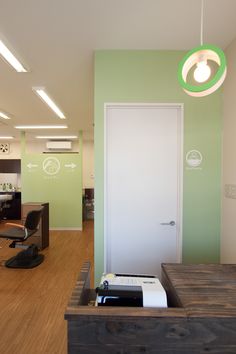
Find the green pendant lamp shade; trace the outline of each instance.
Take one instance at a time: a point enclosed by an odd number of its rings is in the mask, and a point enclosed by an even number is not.
[[[226,76],[226,61],[224,53],[221,49],[213,45],[203,45],[203,16],[204,0],[201,0],[201,17],[200,40],[201,45],[193,49],[186,54],[179,64],[178,73],[178,79],[180,84],[185,92],[191,96],[196,97],[201,97],[206,96],[212,93],[218,89],[222,84]],[[191,82],[191,77],[190,73],[195,66],[194,74],[193,77],[197,84],[196,85]],[[211,67],[208,65],[210,62],[216,70],[215,73],[211,76]]]
[[[224,52],[219,48],[215,46],[211,45],[202,45],[193,49],[186,54],[179,64],[178,73],[178,79],[180,84],[186,93],[191,96],[198,97],[202,97],[210,94],[217,90],[222,84],[226,76],[226,60]],[[197,64],[202,61],[203,58],[206,63],[208,60],[212,61],[217,64],[217,68],[216,72],[213,77],[199,85],[195,85],[187,82],[187,77],[190,70]]]

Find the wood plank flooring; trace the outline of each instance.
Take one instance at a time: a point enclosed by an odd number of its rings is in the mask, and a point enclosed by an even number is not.
[[[88,260],[91,262],[93,270],[93,221],[85,221],[83,232],[75,231],[50,231],[50,244],[49,248],[42,251],[45,256],[44,262],[36,268],[30,269],[11,269],[4,267],[4,260],[16,254],[20,249],[9,249],[6,241],[0,238],[0,319],[0,354],[63,354],[67,353],[67,323],[64,319],[64,312],[82,265],[84,261]],[[93,281],[93,272],[92,273],[92,283]]]

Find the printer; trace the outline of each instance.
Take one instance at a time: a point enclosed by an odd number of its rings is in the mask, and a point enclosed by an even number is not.
[[[158,278],[154,276],[148,275],[120,274],[114,274],[109,273],[102,276],[100,284],[96,289],[97,294],[96,301],[96,306],[118,306],[141,307],[148,307],[167,308],[167,300],[166,293]]]

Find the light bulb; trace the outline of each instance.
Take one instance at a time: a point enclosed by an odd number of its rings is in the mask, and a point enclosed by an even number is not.
[[[197,66],[195,70],[194,71],[194,78],[197,82],[201,83],[207,81],[211,74],[211,70],[210,68],[207,64],[207,61],[201,61],[197,63]]]

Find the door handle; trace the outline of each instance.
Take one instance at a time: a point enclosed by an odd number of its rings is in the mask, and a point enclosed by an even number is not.
[[[175,225],[175,221],[171,221],[168,223],[160,223],[160,225],[165,225],[174,226]]]

